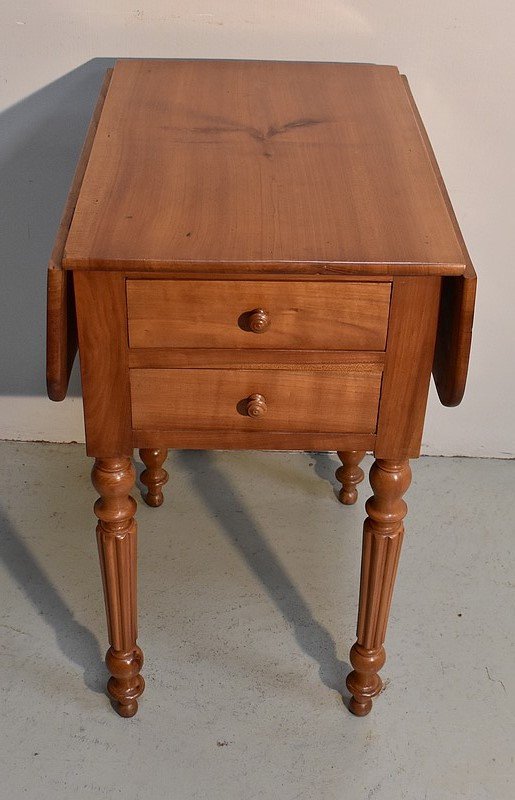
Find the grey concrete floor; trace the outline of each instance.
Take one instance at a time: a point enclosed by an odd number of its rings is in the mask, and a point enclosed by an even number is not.
[[[0,442],[0,481],[3,509],[0,524],[1,615],[0,686],[2,700],[0,750],[2,798],[100,798],[198,800],[344,800],[511,800],[515,795],[515,692],[513,519],[515,461],[423,458],[413,464],[414,480],[407,497],[410,513],[388,633],[385,689],[367,718],[352,718],[342,702],[348,650],[354,639],[363,502],[370,489],[364,484],[356,507],[344,508],[335,499],[335,454],[173,452],[168,460],[170,479],[163,508],[150,510],[139,499],[140,641],[146,655],[144,673],[148,685],[137,716],[130,721],[115,716],[103,691],[106,675],[102,657],[107,646],[92,511],[95,495],[89,481],[90,462],[82,446]]]

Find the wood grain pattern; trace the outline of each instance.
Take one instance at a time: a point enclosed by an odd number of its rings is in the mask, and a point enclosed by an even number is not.
[[[209,272],[203,275],[199,270],[189,272],[187,266],[183,269],[176,268],[173,272],[161,271],[148,272],[139,270],[131,270],[126,273],[126,278],[133,280],[159,281],[166,280],[183,281],[181,280],[195,281],[216,280],[245,282],[259,280],[260,283],[270,281],[285,283],[290,281],[310,283],[322,283],[326,282],[337,283],[346,283],[359,281],[359,283],[369,282],[376,283],[381,282],[392,283],[393,277],[389,274],[361,274],[357,275],[336,272],[332,274],[329,268],[325,269],[323,275],[319,272],[315,274],[305,273],[296,273],[292,270],[278,273],[260,271],[258,275],[251,273],[224,270],[222,276],[211,277]]]
[[[133,431],[133,444],[134,448],[152,447],[180,449],[269,450],[329,451],[335,449],[360,449],[373,452],[376,439],[375,434],[298,432],[256,431],[231,430],[227,431],[191,430],[166,430],[146,427],[145,429]]]
[[[68,238],[64,262],[67,268],[170,270],[189,268],[208,274],[273,269],[279,272],[315,272],[338,271],[374,274],[460,274],[464,272],[463,256],[398,70],[389,66],[302,62],[126,60],[117,62]]]
[[[386,459],[419,457],[435,342],[440,292],[440,278],[426,278],[400,277],[394,279],[384,374],[381,395],[375,452],[376,457]]]
[[[409,487],[411,479],[411,471],[408,461],[394,461],[376,460],[369,472],[373,495],[366,503],[367,518],[364,524],[360,592],[357,633],[357,640],[351,649],[350,658],[353,670],[346,678],[347,687],[352,695],[349,708],[355,715],[364,716],[372,709],[372,698],[378,695],[382,687],[382,682],[378,674],[385,661],[384,641],[404,530],[403,521],[408,508],[402,497]]]
[[[132,369],[130,373],[133,427],[137,429],[154,428],[249,431],[256,430],[293,432],[297,431],[371,433],[375,432],[381,380],[381,372],[372,373],[276,372],[272,370],[255,371],[249,370],[214,370]],[[248,398],[254,394],[264,395],[268,409],[265,416],[258,418],[250,417],[246,411]]]
[[[66,395],[71,372],[77,351],[77,339],[76,316],[71,274],[62,270],[62,260],[66,240],[98,124],[113,70],[107,70],[87,132],[85,140],[77,165],[58,229],[49,264],[47,275],[47,335],[46,370],[47,392],[50,399],[56,401],[62,401]]]
[[[477,282],[477,277],[444,182],[431,144],[408,84],[406,77],[402,76],[407,93],[438,182],[447,207],[448,213],[454,227],[457,239],[461,247],[466,268],[464,274],[451,279],[443,278],[442,283],[439,320],[433,366],[433,374],[438,394],[443,406],[456,406],[461,402],[465,390],[471,346]]]
[[[130,349],[128,355],[129,367],[159,368],[176,367],[222,369],[260,369],[323,371],[381,371],[385,361],[385,353],[374,351],[331,351],[315,350],[305,351],[275,350],[199,348],[180,348],[172,349],[151,348],[147,349]]]
[[[390,297],[390,283],[332,283],[325,284],[294,282],[284,284],[272,282],[180,281],[144,281],[128,280],[127,295],[130,346],[135,348],[174,347],[252,348],[260,349],[385,350]],[[258,333],[251,331],[252,317],[260,308],[266,313],[268,324]]]
[[[130,408],[129,375],[127,359],[127,330],[124,276],[118,273],[87,273],[79,272],[74,274],[74,282],[78,321],[78,328],[87,454],[95,457],[130,456],[133,451]]]

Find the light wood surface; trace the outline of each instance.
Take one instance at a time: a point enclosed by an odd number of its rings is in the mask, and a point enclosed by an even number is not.
[[[49,263],[47,275],[47,341],[46,371],[47,391],[49,398],[55,401],[61,401],[65,398],[71,372],[77,351],[77,339],[76,316],[72,280],[72,275],[62,270],[62,258],[67,237],[98,124],[112,74],[111,68],[106,73],[77,165],[60,222]]]
[[[390,283],[329,283],[303,282],[166,281],[127,280],[127,294],[130,348],[175,347],[251,348],[262,349],[385,350],[390,298]]]
[[[116,64],[66,245],[64,263],[67,268],[162,269],[196,268],[205,273],[273,269],[290,272],[338,270],[372,274],[461,274],[464,270],[463,255],[398,70],[389,66],[302,62],[126,60]]]
[[[133,427],[137,429],[152,428],[247,431],[257,430],[272,431],[283,431],[375,433],[382,372],[352,372],[338,373],[285,371],[278,373],[274,370],[217,370],[131,369],[130,376]],[[246,409],[248,398],[254,394],[260,394],[265,398],[267,413],[257,418],[249,416]]]

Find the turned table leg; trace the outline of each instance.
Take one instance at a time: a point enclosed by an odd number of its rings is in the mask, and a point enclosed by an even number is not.
[[[342,504],[351,505],[356,503],[358,495],[356,487],[364,478],[364,473],[359,465],[365,455],[365,451],[338,451],[337,454],[343,465],[337,468],[335,475],[337,479],[342,485],[338,498]]]
[[[168,482],[168,473],[162,466],[167,457],[168,451],[165,449],[140,449],[139,454],[146,468],[141,475],[141,482],[147,487],[148,491],[143,499],[149,506],[158,507],[162,505],[163,499],[162,487]]]
[[[353,696],[349,707],[352,713],[361,716],[368,714],[372,707],[372,699],[381,691],[382,683],[378,673],[385,661],[384,640],[404,530],[403,521],[408,508],[402,498],[411,481],[411,471],[408,461],[375,460],[370,472],[370,479],[373,495],[366,503],[367,518],[364,524],[360,593],[357,632],[357,640],[349,653],[353,670],[347,677],[347,687]]]
[[[136,643],[137,626],[136,573],[137,568],[136,549],[137,528],[134,518],[136,503],[129,494],[135,482],[135,471],[130,457],[96,459],[92,473],[92,481],[100,496],[95,505],[95,513],[98,518],[97,537],[103,583],[110,647],[106,656],[106,664],[112,676],[108,681],[107,689],[118,713],[124,717],[131,717],[138,711],[137,699],[144,691],[144,679],[139,673],[143,663],[143,653]]]

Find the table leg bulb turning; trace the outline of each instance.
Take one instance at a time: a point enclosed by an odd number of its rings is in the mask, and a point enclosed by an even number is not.
[[[407,512],[407,507],[402,497],[410,485],[411,471],[408,461],[376,460],[369,473],[373,494],[366,504],[367,518],[364,524],[360,593],[356,642],[351,649],[350,658],[353,670],[347,677],[347,687],[352,695],[349,707],[352,713],[359,716],[367,715],[372,707],[372,698],[378,695],[382,688],[382,682],[378,674],[385,662],[384,640],[404,530],[403,520]]]
[[[338,451],[337,455],[342,462],[342,466],[337,469],[335,475],[337,479],[342,485],[338,498],[342,504],[349,505],[355,504],[358,498],[357,485],[364,480],[364,473],[359,465],[365,455],[365,451]]]
[[[92,483],[100,495],[95,504],[95,513],[98,518],[97,537],[105,600],[110,647],[106,656],[106,663],[111,676],[108,682],[107,689],[116,710],[122,717],[131,717],[138,711],[137,699],[144,691],[144,680],[140,673],[143,662],[143,654],[136,641],[137,637],[137,529],[134,517],[136,503],[129,493],[135,484],[135,471],[131,459],[127,457],[114,458],[96,459],[92,473]]]
[[[162,487],[168,482],[168,473],[162,466],[167,457],[168,451],[165,449],[140,449],[139,454],[146,468],[141,475],[141,482],[149,489],[143,499],[147,505],[154,507],[158,507],[162,505],[163,501],[163,496]]]

